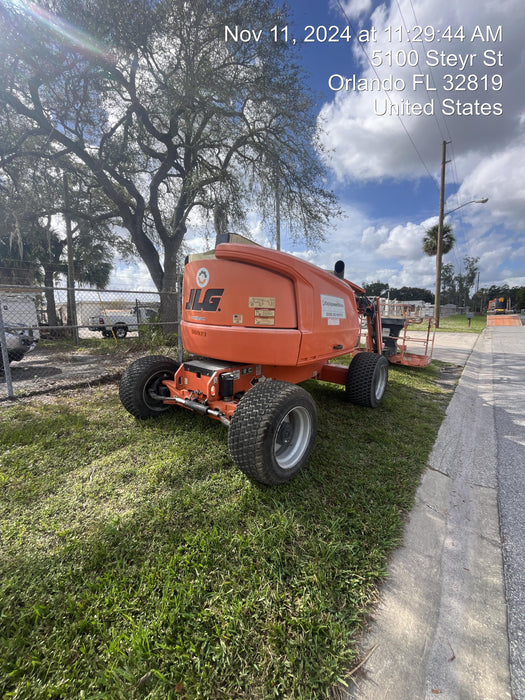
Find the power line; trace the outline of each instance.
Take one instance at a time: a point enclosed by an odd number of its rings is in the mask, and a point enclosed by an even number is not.
[[[431,179],[435,179],[427,166],[414,140],[410,134],[400,115],[396,114],[397,117],[401,125],[412,145],[417,155],[425,170]],[[375,66],[373,65],[365,48],[362,42],[358,42],[360,47],[379,82],[381,85],[381,80]],[[358,35],[349,19],[343,6],[342,5],[340,0],[336,0],[339,8],[352,32],[353,37],[354,36]],[[383,87],[383,90],[391,106],[394,107],[394,104],[388,92]]]
[[[453,144],[453,140],[447,121],[443,116],[443,127],[434,113],[434,120],[442,140],[451,145],[450,160],[446,163],[450,163],[454,182],[460,184]],[[426,172],[431,179],[435,179],[426,164],[418,148],[407,127],[401,118],[399,114],[396,114],[403,129]],[[403,23],[410,46],[414,48],[403,12],[400,5],[399,0],[395,0],[401,20]],[[378,79],[380,85],[382,85],[378,72],[372,62],[362,42],[358,43],[370,67],[375,75]],[[336,0],[339,8],[354,36],[358,35],[357,34],[340,0]],[[428,71],[435,91],[436,97],[440,98],[440,92],[433,73],[430,66]],[[471,255],[471,243],[467,236],[463,235],[466,252]],[[416,25],[421,26],[418,20],[414,7],[413,0],[409,0]],[[390,104],[393,108],[394,104],[388,92],[383,87],[383,89]],[[455,248],[453,248],[452,253],[457,266],[461,266],[457,257]],[[458,209],[462,205],[456,191],[454,195],[458,204]],[[417,65],[422,72],[419,60],[419,52],[417,52]],[[428,86],[425,88],[429,99],[432,99]],[[463,223],[463,218],[461,213],[460,218]]]
[[[460,183],[453,144],[452,136],[446,119],[443,115],[443,126],[447,136],[444,136],[441,126],[436,114],[434,112],[434,118],[439,131],[443,140],[447,141],[450,146],[450,158],[449,162],[452,170],[452,176],[455,183]],[[396,4],[405,29],[406,35],[412,49],[414,48],[407,25],[399,0],[396,0]],[[436,96],[440,100],[440,91],[431,67],[428,67],[428,73],[431,79]],[[467,255],[471,255],[471,243],[467,235],[463,235],[463,239]],[[417,26],[421,26],[416,13],[413,1],[409,0],[415,22]],[[457,266],[461,266],[456,253],[456,249],[454,246],[452,253]],[[461,207],[461,202],[457,192],[453,194],[457,203],[457,208]],[[419,61],[419,53],[415,49],[417,57],[417,66],[422,70]],[[463,212],[460,212],[459,217],[464,226]],[[428,87],[425,87],[429,99],[432,99]]]
[[[397,7],[406,32],[406,36],[411,47],[417,55],[417,66],[422,72],[422,69],[419,60],[419,52],[414,47],[407,24],[400,5],[399,0],[396,0]],[[451,141],[452,139],[445,119],[443,119],[443,124],[446,132],[446,136],[442,130],[439,121],[435,112],[434,111],[433,116],[442,140]],[[439,91],[431,68],[429,66],[429,73],[437,96],[439,97]],[[420,26],[416,16],[412,1],[411,3],[412,11],[417,25]],[[424,86],[429,99],[432,99],[428,86]]]
[[[448,126],[448,122],[443,116],[443,125],[446,132],[446,137],[442,137],[449,142],[451,146],[451,164],[453,172],[454,181],[459,183],[459,178],[456,165],[456,160],[454,152],[452,136]],[[440,92],[431,67],[428,67],[429,73],[431,77],[435,92],[437,97],[440,98]],[[413,0],[409,0],[415,22],[417,26],[421,26],[415,11]],[[406,30],[407,29],[401,8],[399,4],[399,0],[396,0],[397,5]],[[442,134],[440,126],[436,116],[434,115],[441,134]],[[412,47],[412,42],[410,38],[410,35],[407,30],[407,36]],[[418,56],[418,67],[419,65],[419,54]],[[458,198],[458,200],[458,206],[460,203]]]

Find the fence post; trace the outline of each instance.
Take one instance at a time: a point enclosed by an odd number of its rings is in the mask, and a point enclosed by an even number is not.
[[[2,360],[7,390],[7,394],[9,398],[14,398],[14,395],[8,355],[7,343],[2,311],[2,305],[0,302],[0,341]]]
[[[140,310],[139,299],[135,297],[135,311],[137,326],[137,330],[139,339],[142,337],[143,333],[143,329],[140,318]]]

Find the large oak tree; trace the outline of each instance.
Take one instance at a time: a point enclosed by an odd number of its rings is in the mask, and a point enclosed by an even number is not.
[[[311,100],[289,44],[281,40],[281,32],[268,29],[286,25],[286,12],[269,0],[51,0],[30,4],[14,1],[0,4],[0,99],[4,120],[22,119],[26,129],[15,140],[0,147],[4,158],[29,152],[89,170],[118,215],[159,291],[172,292],[176,289],[176,262],[191,216],[210,217],[222,228],[239,224],[254,207],[267,214],[273,189],[278,182],[280,211],[292,234],[312,241],[322,237],[323,229],[337,209],[333,195],[324,187],[324,172],[315,146],[316,122]],[[234,41],[224,28],[263,29],[260,40]]]

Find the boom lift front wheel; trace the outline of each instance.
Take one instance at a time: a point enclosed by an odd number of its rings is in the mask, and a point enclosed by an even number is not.
[[[281,381],[272,380],[259,383],[247,392],[238,404],[231,420],[228,439],[230,453],[238,468],[249,477],[267,485],[283,484],[300,471],[307,461],[313,448],[317,430],[317,410],[313,400],[309,393],[299,386]]]

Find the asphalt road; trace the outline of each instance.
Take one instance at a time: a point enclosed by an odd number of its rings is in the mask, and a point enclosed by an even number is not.
[[[494,362],[494,401],[498,462],[498,497],[506,595],[508,603],[508,626],[513,697],[519,700],[525,699],[525,393],[523,389],[525,381],[525,328],[505,328],[490,332]]]
[[[347,697],[363,700],[434,699],[525,700],[525,476],[525,327],[489,327],[479,336],[463,339],[460,334],[438,334],[435,358],[456,362],[463,357],[466,365],[442,425],[405,531],[404,542],[391,559],[388,580],[383,588],[375,618],[361,643],[363,657],[372,652]]]

